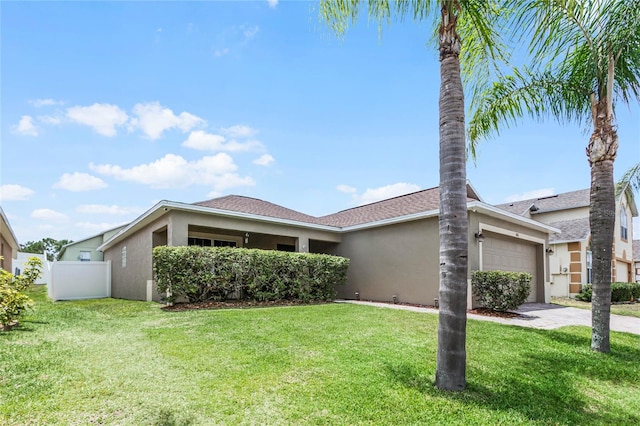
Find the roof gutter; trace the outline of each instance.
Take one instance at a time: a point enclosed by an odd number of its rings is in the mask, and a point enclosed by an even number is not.
[[[162,216],[172,210],[198,213],[215,214],[219,216],[243,219],[260,222],[287,225],[291,226],[337,233],[341,232],[341,228],[330,226],[310,223],[246,213],[176,202],[163,200],[144,213],[97,248],[98,251],[104,251],[120,240],[126,234],[131,230],[141,227]]]
[[[130,230],[137,229],[164,215],[170,210],[185,211],[197,213],[215,214],[221,216],[297,227],[337,233],[342,233],[356,231],[400,223],[435,217],[439,216],[439,208],[427,211],[360,224],[342,227],[337,227],[277,218],[253,214],[213,208],[163,200],[150,209],[97,248],[98,251],[104,251],[122,239]],[[562,232],[558,229],[550,226],[500,209],[480,201],[467,202],[468,210],[476,211],[514,223],[524,225],[549,234]]]

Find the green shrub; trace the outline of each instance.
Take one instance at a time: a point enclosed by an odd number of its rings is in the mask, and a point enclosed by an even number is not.
[[[349,260],[341,257],[318,254],[299,253],[223,247],[173,247],[161,246],[154,248],[153,252],[155,277],[159,292],[167,294],[166,299],[171,302],[180,297],[184,297],[191,302],[199,302],[211,300],[224,300],[233,294],[236,298],[262,301],[295,300],[306,302],[313,300],[332,300],[335,296],[335,285],[345,285]]]
[[[640,283],[630,283],[616,282],[611,284],[611,302],[615,303],[632,301],[636,301],[640,300]],[[592,302],[592,284],[585,284],[580,291],[575,297],[578,300],[588,302]]]
[[[532,278],[531,274],[520,272],[490,271],[473,271],[471,275],[473,295],[477,297],[482,306],[498,311],[504,311],[516,309],[525,302],[529,295],[531,288],[530,283]]]
[[[580,291],[575,297],[578,300],[586,302],[591,302],[592,298],[592,285],[590,284],[587,284],[583,285]]]
[[[0,268],[0,325],[2,329],[8,330],[17,323],[20,317],[26,309],[32,306],[33,302],[23,291],[35,283],[41,273],[42,262],[37,257],[30,257],[27,262],[27,265],[22,275],[16,276]]]

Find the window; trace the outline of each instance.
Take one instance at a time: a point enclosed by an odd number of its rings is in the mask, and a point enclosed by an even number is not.
[[[587,250],[586,254],[587,272],[587,283],[590,284],[592,283],[592,252]]]
[[[212,242],[211,239],[200,238],[194,237],[189,237],[188,240],[188,245],[191,246],[196,246],[207,247],[212,246]]]
[[[627,218],[626,209],[624,205],[622,205],[621,208],[620,217],[621,235],[621,239],[626,240],[627,240],[628,235],[627,234]]]
[[[127,249],[125,245],[122,249],[122,268],[126,268],[127,260]]]
[[[78,258],[81,261],[91,261],[91,252],[89,251],[80,251]]]
[[[237,247],[237,241],[217,240],[218,239],[214,240],[214,247]]]

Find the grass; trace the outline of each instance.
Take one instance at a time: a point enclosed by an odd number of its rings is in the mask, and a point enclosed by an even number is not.
[[[571,327],[553,331],[529,329],[469,320],[468,327],[468,389],[461,393],[441,392],[434,387],[437,315],[345,304],[263,308],[243,310],[164,312],[156,304],[108,299],[54,303],[47,301],[43,288],[32,293],[37,306],[14,331],[0,334],[0,424],[15,425],[212,425],[216,424],[317,425],[461,425],[568,424],[640,425],[640,336],[612,332],[612,354],[596,354],[589,349],[590,336],[588,327]]]
[[[626,316],[630,316],[640,318],[640,303],[636,303],[632,304],[611,304],[611,313],[614,314]],[[553,297],[551,301],[554,304],[565,306],[574,307],[588,310],[592,310],[592,304],[589,302],[585,302],[570,298],[562,297]]]

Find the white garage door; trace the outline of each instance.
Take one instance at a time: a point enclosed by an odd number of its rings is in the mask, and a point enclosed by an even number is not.
[[[492,270],[500,270],[512,272],[526,272],[532,274],[531,288],[531,292],[526,302],[537,302],[537,289],[536,246],[515,240],[493,237],[487,237],[482,244],[483,270],[487,271]]]

